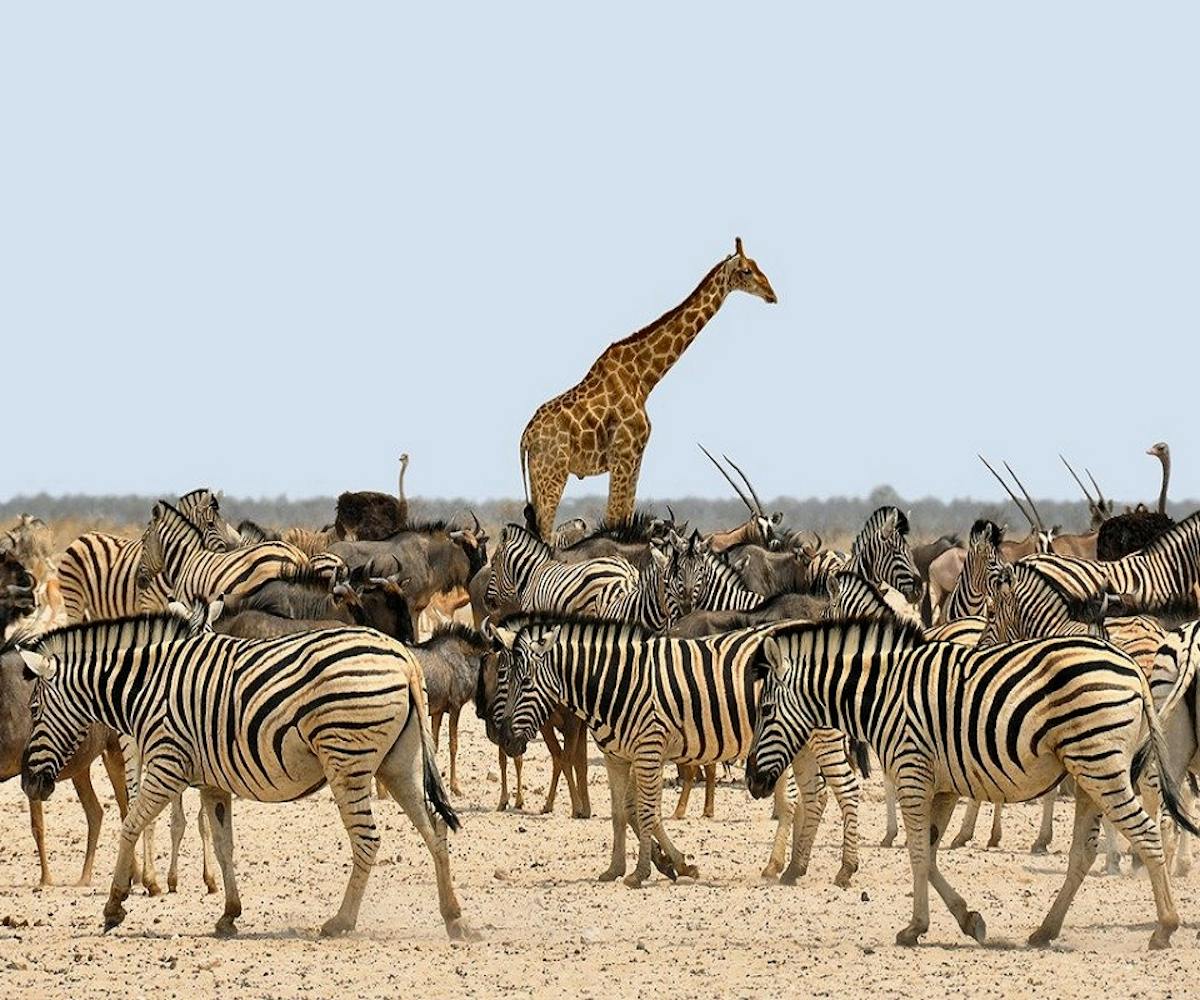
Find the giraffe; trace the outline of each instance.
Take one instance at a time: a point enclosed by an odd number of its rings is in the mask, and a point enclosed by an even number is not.
[[[628,520],[633,514],[638,474],[651,427],[645,408],[647,397],[721,306],[730,291],[742,290],[773,304],[777,299],[773,288],[754,260],[745,256],[739,236],[734,253],[718,262],[684,301],[645,328],[609,346],[578,384],[540,406],[523,431],[520,448],[523,482],[528,471],[526,488],[527,520],[532,512],[539,532],[544,540],[553,537],[554,518],[569,475],[583,477],[610,473],[606,522],[614,524]]]

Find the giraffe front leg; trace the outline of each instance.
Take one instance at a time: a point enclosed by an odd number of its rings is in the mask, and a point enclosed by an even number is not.
[[[549,541],[553,536],[556,513],[569,476],[571,442],[568,434],[557,433],[540,441],[530,447],[528,459],[529,488],[539,533],[543,539]]]
[[[644,449],[649,436],[650,426],[643,412],[628,417],[613,434],[609,450],[609,464],[610,478],[606,522],[611,525],[628,522],[633,516],[636,499],[636,491]]]

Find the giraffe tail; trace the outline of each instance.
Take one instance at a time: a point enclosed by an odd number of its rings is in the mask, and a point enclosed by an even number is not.
[[[528,448],[522,435],[520,446],[520,462],[523,487],[526,504],[528,506],[530,502],[530,496],[527,475],[527,460]]]

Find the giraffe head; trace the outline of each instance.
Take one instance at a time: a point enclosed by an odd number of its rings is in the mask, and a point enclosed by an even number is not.
[[[744,254],[741,237],[735,239],[735,252],[725,261],[730,290],[740,290],[757,296],[769,303],[777,303],[777,297],[768,279],[754,260]]]

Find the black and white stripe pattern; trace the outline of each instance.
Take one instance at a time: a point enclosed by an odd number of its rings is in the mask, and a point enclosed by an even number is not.
[[[964,563],[958,580],[945,605],[943,614],[946,622],[968,617],[985,615],[988,596],[994,591],[997,575],[1002,564],[999,553],[999,546],[1003,539],[1003,532],[995,523],[984,519],[978,519],[972,527]]]
[[[570,564],[556,561],[552,549],[538,537],[520,526],[509,524],[505,528],[494,557],[486,600],[491,607],[516,606],[526,611],[606,616],[609,608],[635,591],[638,586],[638,573],[631,563],[620,557],[603,557]]]
[[[139,607],[139,571],[143,549],[143,538],[129,539],[100,532],[88,532],[71,543],[61,559],[58,572],[62,597],[67,621],[74,623],[133,614]],[[196,489],[179,498],[178,511],[200,533],[202,546],[211,551],[221,552],[233,547],[230,540],[237,535],[220,514],[218,500],[209,489]],[[150,581],[151,593],[147,599],[155,606],[163,607],[169,595],[161,580]]]
[[[872,513],[854,540],[849,565],[845,568],[877,585],[886,584],[894,588],[913,604],[919,599],[922,584],[907,541],[909,523],[906,515],[895,506],[882,506]]]
[[[929,927],[928,886],[933,884],[965,933],[983,941],[984,923],[937,871],[936,850],[959,796],[997,802],[1021,801],[1041,795],[1070,772],[1077,785],[1076,822],[1067,881],[1031,944],[1046,944],[1057,936],[1069,904],[1094,859],[1100,816],[1105,815],[1134,845],[1150,873],[1159,917],[1151,945],[1165,947],[1178,922],[1168,885],[1158,827],[1139,802],[1132,783],[1149,759],[1164,760],[1165,743],[1145,677],[1129,657],[1103,642],[1085,637],[1039,639],[981,652],[948,643],[927,643],[918,629],[886,621],[790,626],[763,641],[765,687],[746,777],[754,795],[768,794],[794,753],[817,727],[835,727],[872,745],[896,784],[907,833],[914,878],[913,920],[897,935],[897,943],[913,945]],[[1162,780],[1164,801],[1176,819],[1186,824],[1170,780]],[[1152,738],[1143,744],[1146,726]]]
[[[135,739],[143,761],[142,783],[123,826],[116,870],[105,916],[108,928],[120,923],[129,889],[134,843],[144,827],[185,787],[199,784],[225,882],[226,906],[217,933],[232,933],[241,908],[232,867],[231,796],[271,802],[291,801],[329,784],[352,843],[353,869],[341,908],[322,928],[326,934],[352,929],[379,841],[371,809],[371,778],[377,775],[409,814],[434,856],[442,915],[452,936],[465,934],[450,880],[444,824],[458,826],[437,772],[419,663],[403,645],[373,630],[351,627],[298,634],[272,640],[246,640],[202,631],[203,608],[197,616],[170,612],[65,628],[46,634],[21,652],[35,683],[32,730],[21,783],[31,798],[43,798],[91,722],[100,722]]]
[[[155,507],[143,544],[139,572],[145,580],[158,582],[162,587],[147,588],[141,599],[142,610],[156,610],[161,606],[154,603],[160,589],[183,602],[250,593],[269,580],[294,577],[310,569],[308,557],[296,547],[281,541],[263,542],[227,552],[213,552],[204,548],[202,535],[181,512],[161,500]]]
[[[761,626],[694,640],[657,637],[633,626],[581,620],[526,625],[516,634],[498,630],[510,658],[504,681],[507,693],[497,701],[502,747],[517,756],[560,702],[586,721],[605,757],[613,800],[613,851],[611,865],[600,878],[612,880],[625,872],[624,832],[627,808],[635,802],[640,847],[637,867],[625,882],[637,886],[649,875],[651,839],[657,841],[679,873],[695,873],[668,839],[661,821],[662,768],[667,761],[697,766],[737,760],[747,752],[756,714],[756,687],[750,671],[763,638],[776,626]],[[818,782],[828,781],[843,802],[844,833],[842,865],[836,882],[844,886],[857,868],[857,780],[848,764],[846,742],[841,733],[816,733],[811,744],[797,749],[797,777],[806,805],[794,813],[792,862],[784,878],[794,877],[805,870],[812,841],[803,842],[803,833],[818,820],[810,811],[824,802]],[[787,818],[782,814],[771,861],[779,862]]]

